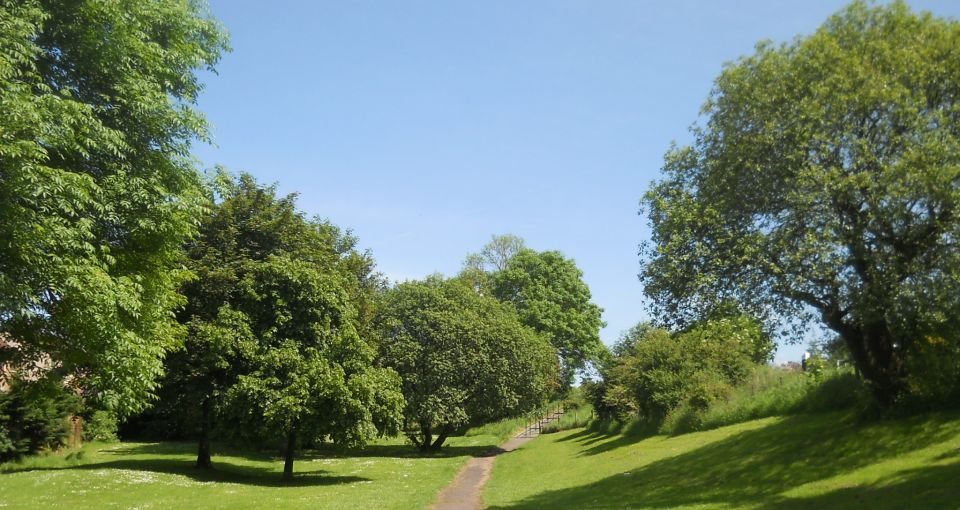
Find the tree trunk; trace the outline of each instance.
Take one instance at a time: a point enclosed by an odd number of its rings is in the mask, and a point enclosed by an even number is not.
[[[840,334],[850,351],[859,374],[868,384],[877,402],[882,409],[891,409],[904,389],[904,369],[901,360],[894,347],[895,340],[889,332],[886,323],[873,321],[869,324],[852,326],[842,321],[837,317],[833,317],[834,320],[827,321],[828,325]]]
[[[212,465],[210,447],[209,433],[211,417],[211,404],[209,398],[203,400],[202,409],[201,424],[198,443],[198,451],[196,465],[197,468],[208,469],[212,469]]]
[[[431,445],[432,441],[432,432],[430,424],[421,424],[422,437],[422,441],[419,446],[420,450],[425,451],[429,449]]]
[[[292,430],[288,433],[285,455],[284,472],[283,470],[282,480],[287,481],[292,481],[293,477],[293,468],[295,447],[296,435],[296,431]]]
[[[448,436],[452,429],[449,425],[445,425],[441,428],[441,432],[435,441],[431,444],[430,448],[433,450],[439,450]]]
[[[197,468],[208,469],[213,469],[211,458],[209,437],[206,430],[203,430],[199,439],[198,446],[198,451],[196,465]]]

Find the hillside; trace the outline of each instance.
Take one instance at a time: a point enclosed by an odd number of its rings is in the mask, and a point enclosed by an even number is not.
[[[960,412],[870,423],[857,423],[850,415],[834,413],[762,419],[703,432],[673,436],[636,437],[601,435],[582,428],[545,436],[499,458],[484,497],[490,509],[590,508],[595,509],[651,508],[874,508],[960,508]]]

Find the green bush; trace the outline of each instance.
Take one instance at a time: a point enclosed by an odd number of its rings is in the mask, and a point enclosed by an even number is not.
[[[58,381],[46,380],[27,382],[13,379],[10,390],[6,393],[0,393],[0,461],[12,460],[45,449],[57,449],[65,444],[70,432],[69,419],[80,410],[80,398]]]
[[[911,347],[910,355],[907,359],[907,375],[906,382],[907,390],[900,405],[902,413],[920,412],[960,406],[960,342],[942,336],[930,335],[916,340]]]
[[[736,385],[746,378],[756,363],[769,356],[768,340],[758,322],[743,316],[734,315],[703,322],[686,331],[672,334],[665,330],[642,325],[633,328],[612,350],[613,357],[603,367],[604,382],[588,386],[588,391],[601,419],[624,421],[637,417],[649,423],[663,423],[671,413],[680,408],[684,415],[701,412],[728,395]]]
[[[94,410],[86,419],[83,426],[83,439],[86,441],[116,441],[117,437],[118,421],[116,415],[112,412],[104,410]]]

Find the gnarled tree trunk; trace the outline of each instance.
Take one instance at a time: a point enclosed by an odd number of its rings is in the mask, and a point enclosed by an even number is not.
[[[452,427],[449,425],[443,425],[440,433],[436,439],[430,446],[430,450],[439,450],[449,435],[452,431]]]

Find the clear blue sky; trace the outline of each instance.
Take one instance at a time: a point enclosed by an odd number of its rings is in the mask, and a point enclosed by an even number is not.
[[[636,246],[650,234],[645,219],[637,215],[639,197],[658,175],[664,152],[673,140],[683,143],[723,63],[749,53],[758,40],[786,41],[811,32],[845,3],[840,1],[507,1],[411,1],[211,0],[211,10],[229,29],[234,51],[224,57],[199,104],[212,123],[216,147],[197,147],[196,154],[206,166],[222,164],[234,171],[246,170],[266,182],[277,182],[282,192],[300,192],[300,208],[354,230],[364,248],[372,249],[380,270],[393,280],[417,278],[436,272],[455,274],[466,254],[477,250],[494,234],[514,233],[538,250],[557,249],[576,260],[608,325],[601,334],[607,344],[645,317]],[[910,1],[911,6],[947,16],[960,17],[960,1]],[[776,360],[799,359],[801,345],[780,349]]]

